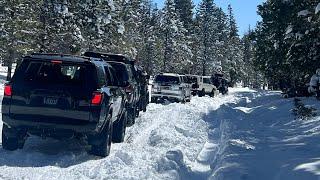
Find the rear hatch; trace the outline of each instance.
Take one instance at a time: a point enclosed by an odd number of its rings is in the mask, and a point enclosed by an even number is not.
[[[12,79],[12,103],[10,109],[10,116],[14,119],[28,121],[36,121],[48,123],[75,124],[87,123],[90,119],[90,104],[93,92],[96,88],[96,78],[97,74],[93,64],[86,62],[88,63],[48,60],[36,60],[30,59],[28,60],[24,60]]]
[[[163,93],[169,93],[173,91],[179,91],[180,83],[181,83],[179,77],[177,76],[157,75],[154,81],[155,84],[157,84],[158,91],[162,92]]]

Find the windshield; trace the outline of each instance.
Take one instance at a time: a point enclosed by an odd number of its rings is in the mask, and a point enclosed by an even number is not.
[[[180,80],[178,76],[170,76],[162,75],[158,75],[157,77],[156,75],[155,82],[160,83],[164,83],[179,84],[180,82]]]
[[[197,83],[197,77],[191,76],[186,76],[186,83],[190,84],[195,83]]]

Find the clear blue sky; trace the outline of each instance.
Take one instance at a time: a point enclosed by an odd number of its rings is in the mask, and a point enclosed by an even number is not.
[[[255,27],[257,21],[260,20],[260,16],[257,15],[257,6],[262,3],[266,1],[264,0],[215,0],[214,2],[220,7],[222,7],[225,11],[226,12],[228,4],[231,4],[234,10],[235,15],[239,29],[239,34],[241,35],[248,30],[250,24],[251,28]],[[154,2],[158,4],[159,7],[163,7],[163,4],[165,0],[154,0]],[[195,5],[197,5],[200,1],[201,0],[193,0]]]

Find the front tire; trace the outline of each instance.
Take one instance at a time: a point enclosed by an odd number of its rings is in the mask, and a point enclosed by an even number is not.
[[[205,90],[203,88],[202,90],[198,92],[198,96],[201,97],[205,96]]]
[[[112,142],[115,143],[120,143],[124,142],[125,135],[127,123],[127,112],[125,111],[122,116],[120,120],[117,122],[113,124],[113,129]]]
[[[129,109],[128,107],[127,116],[127,127],[130,127],[134,125],[135,124],[136,112],[136,108],[134,107],[130,107]]]

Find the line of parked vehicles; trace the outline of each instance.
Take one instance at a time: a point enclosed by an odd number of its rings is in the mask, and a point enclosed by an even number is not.
[[[104,157],[109,155],[112,142],[119,143],[124,142],[126,128],[135,124],[135,120],[141,111],[145,112],[150,99],[149,88],[149,77],[145,71],[137,65],[136,61],[124,55],[93,52],[87,52],[80,56],[60,54],[36,53],[24,57],[21,64],[17,68],[11,80],[5,84],[2,105],[2,119],[3,123],[2,136],[2,148],[11,151],[23,148],[26,140],[32,134],[43,138],[68,139],[75,138],[79,139],[87,144],[86,148],[90,154]],[[183,75],[162,73],[154,77],[151,93],[151,102],[156,103],[165,99],[188,103],[193,95],[203,96],[207,94],[213,97],[219,93],[220,89],[212,83],[212,77],[207,76]]]
[[[200,97],[207,95],[214,97],[220,93],[224,94],[228,93],[228,88],[226,80],[221,77],[217,75],[213,76],[207,76],[187,75],[183,75],[168,73],[163,73],[156,75],[153,81],[151,92],[151,102],[154,103],[162,102],[166,100],[185,103],[186,102],[190,102],[192,96],[198,95]]]
[[[45,53],[34,54],[24,57],[22,63],[16,70],[11,81],[5,84],[2,105],[2,119],[3,123],[2,136],[2,147],[7,150],[12,150],[22,149],[29,135],[36,135],[44,138],[49,137],[57,139],[78,138],[87,142],[88,153],[99,156],[107,156],[110,152],[111,142],[120,143],[124,141],[126,128],[135,124],[135,118],[139,116],[139,112],[145,111],[149,101],[149,94],[148,90],[149,78],[142,68],[136,65],[135,61],[122,55],[92,52],[87,52],[82,56],[76,56],[60,54],[43,54]]]

